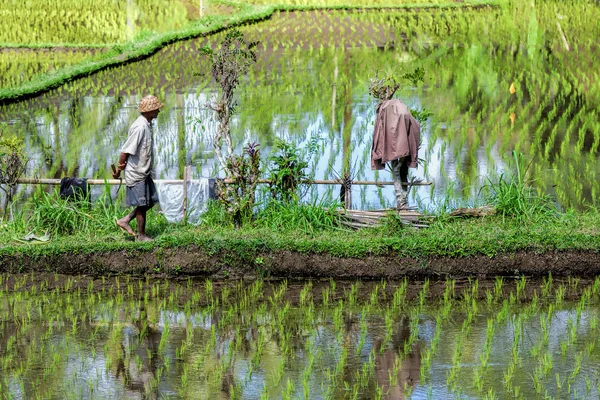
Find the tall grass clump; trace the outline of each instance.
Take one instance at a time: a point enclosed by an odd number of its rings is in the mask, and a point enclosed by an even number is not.
[[[245,227],[250,228],[264,228],[276,231],[283,231],[310,234],[320,231],[342,229],[341,217],[336,211],[340,206],[338,201],[327,202],[323,200],[316,200],[310,203],[283,202],[272,200],[262,207],[255,207],[253,222]],[[207,209],[202,218],[202,225],[211,228],[233,228],[233,223],[224,206],[219,201],[210,201],[207,205]]]
[[[488,187],[490,191],[490,203],[495,207],[498,214],[504,217],[512,217],[521,220],[532,220],[536,221],[552,219],[558,217],[558,210],[552,199],[549,195],[540,195],[535,188],[531,187],[526,178],[528,166],[524,166],[523,155],[513,150],[513,157],[515,164],[515,173],[501,174],[497,181],[488,178]]]
[[[122,215],[124,211],[121,205],[112,201],[109,192],[103,193],[99,198],[92,202],[87,199],[65,199],[61,198],[57,189],[49,193],[43,192],[34,195],[31,200],[30,211],[27,221],[27,228],[32,231],[47,232],[53,236],[62,235],[84,234],[92,236],[109,233],[116,231],[114,218]],[[166,219],[161,215],[150,211],[149,216],[153,230],[162,231],[166,228]]]
[[[70,235],[79,232],[105,232],[109,230],[114,230],[114,216],[118,214],[115,206],[110,204],[104,204],[100,199],[94,205],[86,199],[62,199],[57,189],[49,193],[42,192],[33,196],[31,202],[31,214],[29,219],[30,225],[37,230],[46,231],[54,235]]]
[[[206,211],[202,214],[201,221],[201,225],[212,228],[221,227],[229,227],[233,226],[233,224],[227,213],[225,208],[220,201],[216,200],[208,200],[206,207]]]
[[[311,203],[282,202],[274,201],[269,202],[263,209],[259,211],[256,220],[256,226],[261,227],[267,227],[277,231],[298,231],[307,234],[325,230],[337,229],[341,229],[341,216],[335,211],[341,207],[339,201],[326,202],[322,200],[316,200]]]

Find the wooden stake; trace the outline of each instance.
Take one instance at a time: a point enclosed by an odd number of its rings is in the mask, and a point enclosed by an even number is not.
[[[188,201],[187,194],[187,183],[190,178],[191,172],[191,166],[187,164],[184,168],[183,181],[183,218],[184,224],[187,224],[187,199]]]

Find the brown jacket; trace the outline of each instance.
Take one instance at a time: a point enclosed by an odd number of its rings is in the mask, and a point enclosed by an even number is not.
[[[404,157],[409,157],[407,165],[411,168],[416,168],[418,160],[418,149],[420,141],[420,127],[404,103],[397,99],[392,99],[381,102],[377,107],[377,112],[374,129],[371,156],[371,166],[373,170],[380,170],[385,168],[385,163]]]

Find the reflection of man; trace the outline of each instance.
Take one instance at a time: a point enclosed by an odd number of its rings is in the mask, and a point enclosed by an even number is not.
[[[139,318],[134,321],[135,326],[139,335],[130,335],[127,341],[121,341],[121,353],[117,361],[116,379],[123,375],[123,381],[126,392],[126,398],[131,399],[137,398],[149,400],[158,399],[159,397],[158,387],[153,387],[153,383],[157,383],[157,372],[159,364],[158,350],[162,337],[162,332],[151,325],[148,312],[142,304],[139,313]],[[128,342],[140,340],[136,346],[131,347]],[[145,342],[142,338],[146,338]]]
[[[134,207],[133,211],[124,217],[116,221],[117,226],[131,235],[135,235],[129,224],[131,220],[136,219],[138,231],[138,240],[145,241],[153,240],[146,235],[145,229],[147,212],[154,204],[158,203],[158,197],[152,177],[153,171],[153,143],[151,123],[158,115],[163,104],[154,96],[146,96],[139,103],[138,110],[141,114],[131,126],[128,133],[128,138],[120,154],[118,168],[113,174],[114,179],[120,179],[120,171],[124,170],[126,186],[126,205]]]
[[[381,101],[376,108],[377,113],[375,122],[371,155],[371,164],[372,170],[379,170],[384,169],[386,163],[390,163],[393,177],[396,199],[396,209],[403,209],[407,207],[407,200],[408,186],[401,183],[408,181],[408,168],[416,168],[418,160],[418,149],[420,141],[420,127],[404,103],[397,99],[391,99],[399,85],[390,86],[385,84],[380,80],[376,80],[371,83],[370,93]]]
[[[388,372],[394,370],[396,359],[404,350],[404,343],[408,341],[410,337],[410,327],[406,318],[403,318],[399,323],[399,329],[392,335],[392,347],[385,349],[382,353],[380,350],[383,344],[380,339],[375,342],[374,346],[378,355],[376,359],[376,376],[378,385],[382,387],[387,394],[387,398],[400,400],[406,398],[405,389],[405,385],[412,388],[418,383],[420,375],[421,357],[420,346],[418,342],[414,343],[410,352],[403,357],[397,376],[391,376]]]

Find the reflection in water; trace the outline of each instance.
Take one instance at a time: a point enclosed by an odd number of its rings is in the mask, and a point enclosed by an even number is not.
[[[157,373],[159,354],[158,349],[162,336],[161,332],[149,322],[144,305],[141,305],[139,312],[139,318],[135,320],[135,326],[137,329],[137,335],[129,335],[123,338],[120,344],[121,348],[120,356],[117,362],[116,373],[116,378],[121,380],[128,393],[128,398],[158,399],[158,391],[155,383],[158,380]],[[140,342],[135,347],[133,351],[130,350],[130,340],[136,340]],[[133,394],[138,392],[139,396]]]
[[[368,78],[378,71],[406,72],[417,66],[426,70],[425,85],[405,88],[397,94],[414,110],[426,108],[434,113],[422,135],[421,153],[423,161],[413,175],[434,182],[434,188],[421,187],[411,192],[412,202],[435,208],[449,192],[453,199],[474,199],[489,178],[511,169],[511,150],[521,151],[529,162],[528,176],[540,190],[553,194],[564,206],[592,203],[599,192],[597,174],[600,128],[596,119],[594,90],[582,90],[582,82],[589,80],[588,70],[580,69],[558,43],[546,42],[534,59],[526,52],[527,30],[519,18],[511,19],[501,11],[451,11],[439,12],[333,12],[281,13],[264,22],[242,28],[248,40],[259,40],[259,60],[240,88],[236,117],[232,121],[232,136],[239,149],[248,141],[259,141],[264,158],[268,156],[276,136],[305,147],[311,139],[319,138],[319,152],[312,161],[310,173],[317,179],[331,179],[348,172],[354,179],[391,180],[389,171],[372,172],[368,163],[375,102],[367,94]],[[146,60],[105,71],[71,83],[37,98],[0,108],[0,121],[6,122],[25,140],[31,159],[31,174],[46,177],[76,176],[109,177],[109,165],[125,139],[127,127],[136,117],[135,103],[149,91],[165,99],[166,108],[156,123],[157,173],[160,178],[180,178],[184,164],[192,164],[194,177],[218,175],[211,139],[216,126],[213,115],[203,106],[216,90],[210,79],[208,59],[199,56],[198,49],[207,43],[216,45],[223,34],[173,44]],[[378,208],[392,204],[393,188],[355,187],[352,201],[355,208]],[[589,57],[596,49],[589,39],[598,26],[581,25],[580,30],[590,33],[572,39],[582,50],[580,54],[594,71],[599,61]],[[337,188],[319,186],[310,192],[312,197],[339,197]],[[506,38],[507,21],[512,21],[510,41]],[[518,90],[512,95],[507,91],[512,81]],[[514,125],[508,116],[515,112]],[[598,13],[596,6],[586,12]],[[546,26],[540,18],[540,30]]]
[[[573,391],[587,398],[597,398],[597,388],[590,384],[600,372],[600,356],[596,349],[600,311],[593,303],[600,293],[593,283],[578,283],[579,287],[530,283],[527,291],[536,291],[534,303],[522,303],[501,298],[486,301],[482,290],[476,298],[463,299],[465,293],[477,292],[476,282],[449,300],[426,299],[418,302],[402,282],[348,284],[344,282],[295,284],[254,282],[222,285],[218,290],[211,283],[180,285],[173,282],[125,282],[82,279],[80,284],[41,277],[43,289],[29,276],[12,276],[0,282],[6,288],[0,303],[0,392],[7,398],[60,398],[66,393],[77,393],[77,398],[129,398],[136,399],[185,398],[318,398],[397,399],[446,398],[464,395],[477,398],[492,394],[501,399],[519,392],[528,399],[546,391],[548,395],[560,394],[567,379]],[[582,296],[579,304],[563,304],[565,292]],[[506,298],[515,299],[514,288],[505,287]],[[430,293],[444,293],[443,282],[434,287]],[[476,375],[483,381],[479,387],[473,380]],[[547,297],[536,297],[541,288]]]
[[[382,389],[383,393],[387,393],[386,399],[403,399],[407,398],[406,393],[410,393],[419,382],[421,363],[421,356],[420,345],[418,342],[412,345],[408,354],[404,355],[399,368],[396,367],[399,360],[398,354],[402,354],[405,345],[409,340],[411,333],[407,318],[401,318],[398,324],[398,328],[392,337],[392,347],[385,347],[380,337],[375,342],[374,348],[377,354],[376,369],[376,375],[378,384]],[[395,376],[389,372],[397,370]]]

